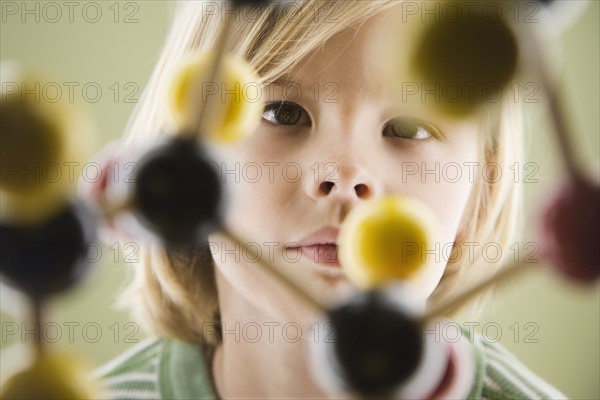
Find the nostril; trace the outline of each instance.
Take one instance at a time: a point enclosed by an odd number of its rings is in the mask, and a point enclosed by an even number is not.
[[[359,184],[354,187],[356,194],[359,198],[362,198],[367,196],[369,191],[367,185],[363,184]]]
[[[333,182],[325,181],[320,184],[320,191],[325,194],[329,194],[331,191],[334,185],[334,183]]]

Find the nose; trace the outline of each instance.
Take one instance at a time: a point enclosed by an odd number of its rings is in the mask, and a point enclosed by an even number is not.
[[[307,187],[308,195],[316,201],[327,201],[352,204],[363,200],[367,200],[377,196],[380,190],[378,184],[365,166],[355,163],[350,160],[337,162],[317,163],[310,167],[314,174],[308,183]]]
[[[326,132],[326,134],[318,135],[315,142],[308,149],[308,153],[318,158],[312,158],[313,163],[309,168],[310,176],[306,176],[304,183],[304,189],[307,195],[321,207],[338,210],[337,214],[343,219],[350,210],[359,203],[382,196],[385,190],[384,179],[386,175],[386,167],[379,148],[380,144],[373,136],[365,133],[370,131],[376,122],[370,114],[361,113],[359,109],[347,109],[339,112],[345,115],[324,122],[319,133]]]
[[[361,182],[349,184],[345,182],[341,183],[335,178],[331,178],[330,180],[324,180],[318,184],[317,193],[316,192],[317,197],[326,197],[332,193],[344,196],[345,195],[350,198],[355,197],[359,199],[366,199],[372,196],[372,188],[368,184]]]

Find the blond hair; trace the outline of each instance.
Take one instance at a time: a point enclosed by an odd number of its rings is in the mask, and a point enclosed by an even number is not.
[[[219,322],[218,298],[213,261],[208,246],[201,245],[196,248],[183,251],[167,250],[157,246],[143,249],[141,264],[136,266],[135,278],[121,298],[126,306],[130,308],[143,326],[153,334],[170,336],[185,341],[212,344],[217,340],[216,335],[203,332],[203,326]],[[309,0],[289,6],[275,3],[256,14],[237,19],[228,45],[228,51],[248,61],[257,71],[263,82],[273,81],[297,65],[301,60],[336,34],[350,27],[357,26],[376,15],[398,5],[396,0],[374,1],[338,1]],[[142,98],[131,118],[127,130],[127,145],[151,141],[167,129],[166,105],[168,78],[185,56],[211,48],[222,22],[220,13],[202,13],[205,2],[181,2],[178,6],[173,26]],[[513,238],[518,209],[519,189],[508,175],[504,174],[494,183],[478,179],[469,202],[470,214],[467,208],[461,225],[459,242],[494,242],[505,248]],[[486,162],[497,162],[503,170],[520,160],[522,147],[519,141],[521,136],[521,108],[505,99],[498,113],[489,117],[482,128],[485,135],[484,148]],[[466,281],[495,272],[500,262],[489,268],[476,268],[482,262],[481,255],[470,261],[464,257],[449,263],[439,285],[432,296],[432,301],[444,301],[453,295],[454,290]]]

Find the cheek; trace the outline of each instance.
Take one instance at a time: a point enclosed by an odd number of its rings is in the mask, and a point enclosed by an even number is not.
[[[270,241],[278,236],[273,236],[273,231],[277,229],[277,221],[281,221],[281,205],[285,203],[286,192],[284,186],[277,190],[277,186],[275,182],[271,184],[257,183],[241,182],[235,184],[229,192],[229,200],[225,216],[226,218],[226,225],[234,229],[250,241],[257,241],[259,242]]]
[[[245,145],[219,153],[219,166],[221,181],[224,186],[227,198],[225,216],[227,225],[249,240],[268,240],[279,237],[278,233],[287,214],[288,208],[294,204],[293,200],[300,184],[297,181],[298,169],[290,163],[273,157],[255,146]]]
[[[484,161],[484,157],[480,142],[482,136],[476,131],[468,135],[472,140],[464,139],[461,144],[453,146],[453,151],[447,153],[447,158],[442,161],[440,175],[440,195],[436,200],[436,208],[444,212],[440,217],[446,231],[448,241],[455,241],[457,232],[461,227],[459,226],[464,214],[473,213],[474,210],[466,209],[477,182],[481,180],[481,166]],[[476,218],[476,214],[471,217]]]
[[[456,240],[464,214],[473,213],[473,210],[467,208],[475,183],[480,177],[479,166],[482,159],[477,141],[457,146],[443,146],[421,155],[420,159],[416,163],[419,167],[419,171],[403,180],[402,184],[394,184],[393,192],[413,197],[421,201],[431,209],[437,220],[439,229],[433,243],[427,245],[427,257],[430,262],[426,268],[412,282],[417,292],[427,298],[437,286],[445,270],[452,248],[452,243]]]
[[[439,183],[422,185],[421,190],[415,192],[415,197],[429,207],[437,218],[438,230],[434,238],[434,243],[428,243],[423,250],[427,251],[423,254],[428,261],[427,266],[417,276],[412,279],[411,285],[426,300],[436,288],[445,270],[450,257],[453,244],[457,236],[463,214],[472,212],[466,208],[473,184],[468,182],[461,182],[451,183],[440,181]]]
[[[416,198],[430,208],[437,218],[444,240],[453,241],[459,226],[463,213],[470,211],[465,209],[476,181],[479,161],[476,154],[471,154],[467,157],[452,157],[447,154],[439,154],[411,164],[411,176],[403,175],[401,180],[396,179],[392,185],[388,185],[388,192]]]
[[[464,214],[473,211],[466,209],[474,184],[466,179],[456,182],[442,182],[432,187],[426,202],[434,211],[438,219],[442,231],[440,240],[442,240],[443,244],[454,241],[457,233],[460,228],[459,225]]]

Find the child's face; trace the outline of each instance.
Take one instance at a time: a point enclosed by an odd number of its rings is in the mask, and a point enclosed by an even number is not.
[[[479,125],[476,119],[457,121],[435,115],[424,115],[421,107],[403,103],[395,87],[384,80],[382,67],[389,62],[383,43],[391,41],[390,23],[382,18],[373,18],[357,32],[353,30],[337,35],[287,76],[291,83],[286,87],[272,84],[262,92],[269,97],[263,120],[254,134],[235,146],[221,149],[221,172],[231,190],[227,226],[261,246],[264,258],[269,254],[269,246],[279,253],[292,243],[300,242],[322,228],[338,229],[349,211],[364,201],[392,194],[400,194],[416,198],[430,207],[439,219],[442,230],[440,248],[456,239],[460,223],[476,177],[469,163],[481,162]],[[242,252],[237,261],[235,256],[225,254],[221,252],[214,257],[219,275],[236,296],[243,296],[260,309],[287,313],[293,305],[280,297],[282,292],[265,282],[264,277]],[[333,292],[347,285],[342,266],[314,262],[309,256],[303,256],[304,263],[288,262],[281,266],[306,277],[317,290]],[[448,262],[441,256],[417,288],[425,299],[435,288]],[[416,126],[407,117],[419,118]],[[314,248],[307,248],[307,253],[317,254]],[[283,100],[290,102],[277,111]],[[220,297],[227,296],[220,285]],[[292,260],[298,253],[288,252]]]

